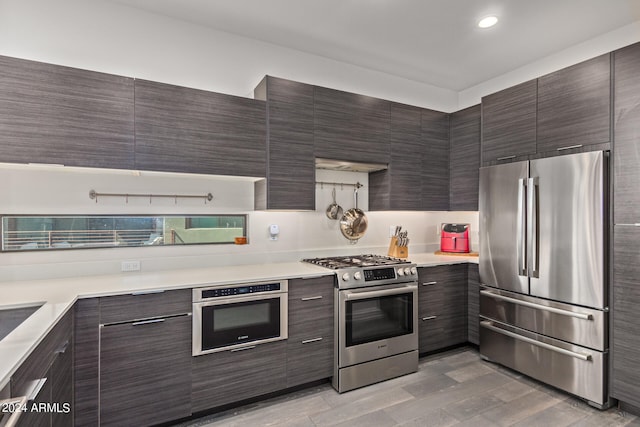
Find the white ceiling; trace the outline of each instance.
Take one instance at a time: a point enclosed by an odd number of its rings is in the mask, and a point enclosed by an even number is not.
[[[113,0],[118,3],[239,35],[264,41],[443,88],[460,91],[582,42],[640,20],[640,0]],[[494,28],[480,30],[476,25],[477,19],[493,13],[501,19]]]

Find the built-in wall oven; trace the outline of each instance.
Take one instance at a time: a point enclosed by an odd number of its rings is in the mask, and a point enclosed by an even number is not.
[[[335,320],[335,365],[332,383],[336,390],[343,392],[416,371],[418,367],[417,266],[400,259],[374,255],[359,256],[312,259],[306,261],[336,270]]]
[[[288,307],[287,303],[288,281],[283,279],[275,281],[224,285],[193,289],[193,331],[192,352],[193,356],[222,351],[246,348],[261,343],[287,339],[287,323]]]

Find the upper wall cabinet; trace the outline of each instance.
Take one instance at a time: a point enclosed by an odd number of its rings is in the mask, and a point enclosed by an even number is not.
[[[266,173],[266,114],[264,101],[250,99],[142,80],[135,80],[135,135],[136,139],[135,156],[137,169],[176,172],[264,177]]]
[[[389,160],[390,102],[385,100],[321,87],[315,87],[314,104],[314,127],[315,157],[359,162],[387,164]]]
[[[537,138],[537,153],[543,153],[581,147],[589,145],[608,143],[610,139],[611,71],[611,54],[606,54],[538,78]]]
[[[0,56],[0,158],[3,162],[26,163],[36,162],[62,164],[69,166],[78,166],[129,169],[134,167],[134,139],[133,135],[134,119],[134,79],[37,62]]]
[[[369,174],[369,210],[422,210],[422,195],[420,194],[422,182],[422,164],[425,145],[421,137],[421,116],[422,112],[421,108],[395,103],[390,103],[390,135],[389,144],[390,152],[388,169]]]
[[[480,154],[480,126],[481,116],[480,105],[476,105],[454,113],[450,114],[450,204],[449,209],[453,211],[478,211],[479,180]]]
[[[615,80],[614,111],[614,142],[615,146],[614,155],[614,220],[616,224],[633,224],[640,223],[640,170],[638,166],[640,162],[640,42],[614,52],[614,76]]]
[[[256,198],[255,209],[281,209],[314,210],[315,206],[314,120],[313,109],[314,86],[273,77],[267,75],[254,91],[255,98],[266,101],[267,115],[267,179],[256,182],[255,196]]]
[[[450,171],[449,164],[450,155],[449,134],[449,114],[423,109],[421,116],[421,137],[424,148],[422,154],[422,185],[418,197],[422,197],[422,210],[429,211],[444,211],[449,210],[449,187],[450,183],[449,176]]]
[[[532,80],[482,98],[482,159],[484,166],[493,161],[500,161],[510,159],[517,159],[521,156],[526,156],[536,153],[536,118],[537,96],[537,80]]]

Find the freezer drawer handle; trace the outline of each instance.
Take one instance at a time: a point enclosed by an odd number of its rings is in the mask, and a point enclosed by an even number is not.
[[[481,290],[481,294],[492,298],[501,300],[524,306],[545,311],[551,312],[557,314],[573,317],[584,320],[592,320],[593,318],[591,314],[574,312],[567,310],[546,306],[513,298],[497,294],[487,290]]]
[[[591,361],[592,357],[590,354],[578,353],[558,347],[523,336],[519,334],[504,330],[493,325],[493,323],[489,321],[482,321],[481,326],[485,328],[512,338],[546,349],[569,356],[585,361]]]

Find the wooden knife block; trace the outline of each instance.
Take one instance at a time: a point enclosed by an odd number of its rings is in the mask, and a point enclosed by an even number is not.
[[[398,240],[397,237],[392,237],[390,243],[388,251],[388,256],[398,258],[407,258],[408,256],[408,247],[406,246],[398,246],[397,243]]]

